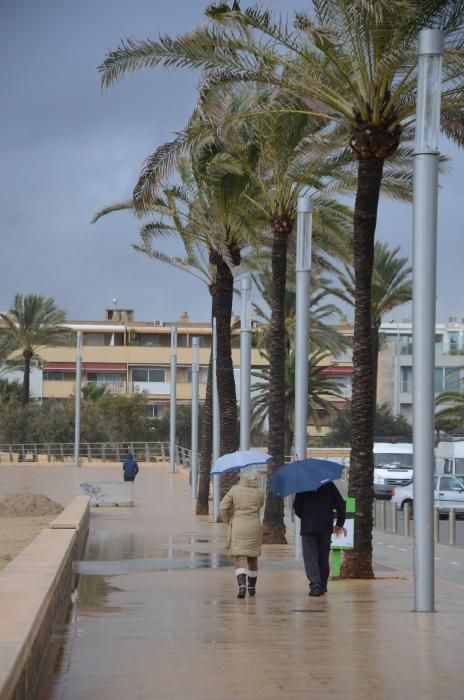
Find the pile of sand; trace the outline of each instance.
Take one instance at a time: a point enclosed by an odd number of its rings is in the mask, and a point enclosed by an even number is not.
[[[26,493],[16,493],[5,496],[0,499],[0,518],[13,517],[31,517],[57,515],[63,511],[63,507],[42,494]]]

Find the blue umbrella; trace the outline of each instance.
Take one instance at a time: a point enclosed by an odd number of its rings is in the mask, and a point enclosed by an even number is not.
[[[264,464],[272,459],[271,455],[265,453],[259,450],[240,450],[235,452],[226,454],[216,460],[211,471],[211,475],[220,474],[236,469],[241,469],[259,464]]]
[[[300,492],[311,491],[315,491],[326,483],[340,478],[344,469],[343,465],[327,460],[312,458],[307,458],[289,463],[279,468],[273,476],[271,482],[271,487],[273,495],[283,497]]]

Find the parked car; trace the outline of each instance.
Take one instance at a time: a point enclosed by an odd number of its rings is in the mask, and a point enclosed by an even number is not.
[[[456,513],[464,516],[464,475],[440,475],[434,477],[434,506],[439,508],[441,513],[447,513],[453,508]],[[392,494],[392,502],[395,503],[397,508],[403,510],[405,505],[409,504],[411,515],[413,511],[413,482],[411,481],[408,485],[395,487]]]

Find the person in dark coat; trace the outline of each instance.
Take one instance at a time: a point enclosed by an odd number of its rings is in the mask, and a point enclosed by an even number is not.
[[[134,482],[135,478],[139,471],[139,468],[134,456],[131,452],[128,452],[123,464],[124,481],[129,481]]]
[[[328,482],[315,491],[307,491],[296,494],[294,502],[294,509],[296,514],[301,520],[301,532],[303,556],[306,574],[310,584],[309,596],[320,596],[327,592],[327,584],[330,570],[329,563],[329,557],[332,533],[338,535],[345,533],[344,526],[346,509],[344,500],[333,482]],[[333,525],[334,515],[333,510],[336,510],[337,519],[335,526]]]

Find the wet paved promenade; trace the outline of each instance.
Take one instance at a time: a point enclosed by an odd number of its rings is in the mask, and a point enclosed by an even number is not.
[[[378,580],[371,582],[331,581],[327,597],[309,599],[302,563],[294,560],[292,546],[264,547],[256,599],[237,600],[234,570],[223,551],[224,525],[210,523],[206,517],[194,517],[186,474],[169,475],[165,466],[143,467],[135,486],[137,507],[130,509],[95,509],[92,514],[90,539],[85,561],[80,563],[79,599],[67,632],[59,670],[48,695],[48,700],[175,700],[290,699],[391,700],[403,697],[435,700],[462,696],[463,675],[461,659],[464,624],[464,581],[437,582],[437,614],[412,614],[412,582],[404,566],[395,570],[392,549],[377,565]],[[105,480],[121,473],[108,467],[82,471],[84,479]],[[60,473],[52,483],[57,497],[66,502],[70,479]]]

